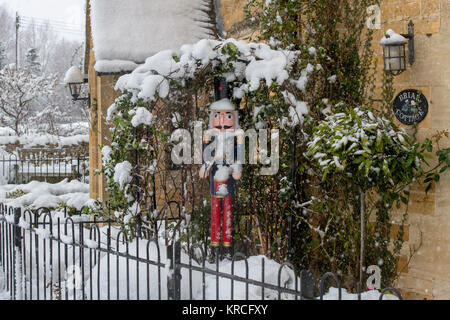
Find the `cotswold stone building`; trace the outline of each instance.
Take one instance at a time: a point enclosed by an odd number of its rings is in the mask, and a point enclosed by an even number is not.
[[[450,0],[418,0],[414,1],[384,0],[381,7],[381,27],[376,34],[374,46],[377,46],[379,40],[387,29],[392,29],[399,33],[407,33],[409,20],[415,24],[415,63],[407,66],[407,70],[395,78],[395,88],[397,92],[407,89],[416,89],[422,92],[429,102],[428,116],[418,125],[417,137],[422,140],[435,134],[437,130],[443,130],[450,129],[450,53]],[[403,265],[401,270],[403,271],[398,283],[399,288],[417,298],[438,299],[450,299],[450,293],[450,222],[450,175],[446,174],[427,195],[424,191],[425,186],[415,186],[411,188],[411,195],[408,207],[408,227],[405,240]],[[378,61],[382,62],[382,49],[378,46]],[[443,139],[443,147],[450,147],[450,141]],[[381,69],[383,64],[379,63]],[[408,260],[409,264],[405,265]]]
[[[422,140],[435,134],[437,130],[450,129],[450,0],[384,0],[380,7],[380,26],[376,31],[373,44],[378,60],[379,76],[383,71],[383,61],[382,48],[379,43],[387,29],[392,29],[398,33],[407,34],[409,21],[413,21],[415,28],[415,61],[412,65],[408,64],[405,72],[395,78],[395,88],[397,92],[407,89],[416,89],[423,93],[429,104],[428,114],[418,126],[418,131],[414,133],[409,126],[403,126]],[[427,195],[424,186],[416,185],[411,188],[411,195],[408,207],[408,217],[402,258],[399,265],[401,273],[397,286],[409,298],[450,299],[450,175],[446,174]],[[97,0],[87,0],[87,16],[86,33],[87,39],[85,73],[89,74],[92,119],[90,133],[91,198],[104,198],[104,182],[101,177],[92,175],[93,169],[101,169],[101,159],[99,146],[107,143],[109,134],[105,121],[106,112],[118,94],[113,88],[116,81],[120,75],[133,70],[143,59],[130,59],[115,70],[108,69],[108,61],[96,65],[99,59],[96,55],[96,35],[91,27],[92,19],[90,3]],[[225,31],[226,36],[242,39],[256,33],[245,23],[243,9],[248,0],[212,0],[207,2],[213,4],[215,19],[213,26],[218,33]],[[142,0],[127,0],[129,4],[142,5]],[[441,147],[450,147],[450,139],[444,139]],[[109,11],[114,13],[114,4],[118,1],[110,1]],[[115,34],[111,34],[102,41],[114,41]],[[101,20],[101,28],[106,28],[108,24]],[[143,15],[138,15],[130,19],[143,19]],[[149,45],[148,55],[155,53]],[[108,58],[124,60],[124,57],[112,57]],[[146,32],[152,33],[151,26]],[[171,35],[169,26],[167,32]]]

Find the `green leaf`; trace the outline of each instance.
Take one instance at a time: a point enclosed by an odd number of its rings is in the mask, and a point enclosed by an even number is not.
[[[408,202],[407,198],[406,198],[402,196],[400,197],[401,201],[405,204],[408,204]]]
[[[365,164],[365,175],[368,176],[370,170],[371,164],[371,163],[370,159],[366,159]]]
[[[388,163],[386,159],[383,160],[382,168],[385,175],[388,176],[389,174],[389,172]]]

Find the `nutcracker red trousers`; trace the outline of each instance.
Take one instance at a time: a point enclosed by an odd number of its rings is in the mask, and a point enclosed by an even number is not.
[[[223,246],[227,247],[231,246],[232,238],[232,196],[230,195],[222,197],[211,195],[211,246],[216,247],[220,245],[221,227],[221,215],[222,217],[222,238]]]

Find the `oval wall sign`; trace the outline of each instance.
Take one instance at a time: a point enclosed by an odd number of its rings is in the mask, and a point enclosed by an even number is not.
[[[428,102],[426,98],[420,91],[413,89],[409,89],[403,91],[398,94],[394,101],[394,113],[397,119],[402,123],[407,125],[411,125],[419,123],[424,120],[427,115],[428,111]]]

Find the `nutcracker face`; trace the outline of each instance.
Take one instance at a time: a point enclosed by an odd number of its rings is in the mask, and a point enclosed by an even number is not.
[[[236,125],[235,112],[231,111],[213,111],[212,118],[212,127],[218,129],[222,131],[228,130],[232,130],[236,129]]]

